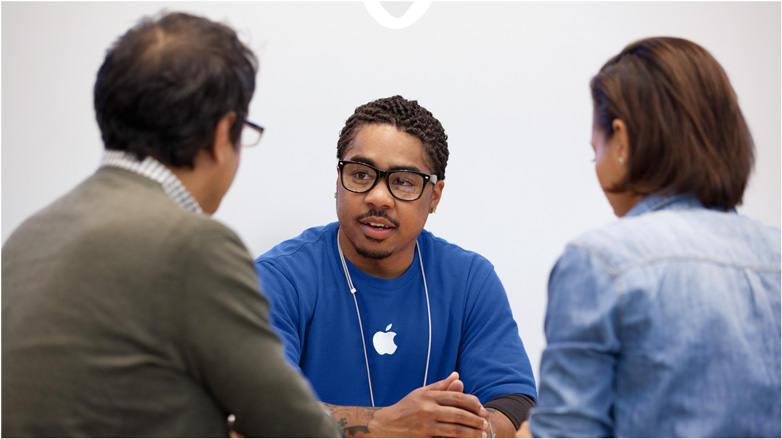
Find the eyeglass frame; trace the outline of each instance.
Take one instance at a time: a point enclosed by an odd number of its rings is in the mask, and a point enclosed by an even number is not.
[[[433,174],[427,174],[411,170],[403,169],[384,171],[363,162],[354,161],[338,160],[338,167],[340,174],[340,182],[345,190],[354,193],[368,193],[373,189],[381,178],[385,179],[389,193],[395,198],[401,201],[415,201],[421,198],[428,182],[435,184],[438,180],[437,175]],[[389,174],[403,172],[405,172],[419,175],[419,176],[423,177],[424,181],[421,191],[415,199],[404,199],[395,195],[390,185]],[[346,164],[358,164],[370,168],[376,172],[375,180],[369,188],[363,191],[358,191],[352,190],[345,186],[343,169]]]
[[[264,127],[257,124],[246,119],[243,119],[243,131],[248,125],[252,129],[258,133],[258,139],[255,143],[246,145],[240,143],[240,146],[245,147],[253,147],[259,144],[264,132]],[[238,140],[241,142],[241,132]]]

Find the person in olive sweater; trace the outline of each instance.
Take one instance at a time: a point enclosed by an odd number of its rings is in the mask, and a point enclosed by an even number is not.
[[[339,436],[332,418],[320,407],[309,384],[284,360],[281,342],[269,324],[269,303],[261,292],[250,254],[234,232],[211,218],[232,182],[239,165],[241,146],[257,142],[263,129],[247,120],[258,64],[253,53],[238,40],[232,28],[197,16],[175,13],[144,19],[112,45],[99,71],[94,90],[95,109],[106,150],[100,169],[77,187],[23,223],[8,240],[2,251],[2,436],[196,437],[228,436],[231,431],[244,436]]]

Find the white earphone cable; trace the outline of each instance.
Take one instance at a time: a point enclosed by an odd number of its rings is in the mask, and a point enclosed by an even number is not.
[[[372,386],[371,378],[365,341],[363,331],[363,327],[358,305],[356,297],[355,298],[356,289],[353,284],[349,274],[339,240],[339,234],[338,232],[337,240],[339,253],[348,285],[355,304],[360,330],[367,372],[371,402],[373,407],[375,407]]]
[[[372,407],[375,407],[370,371],[366,346],[362,322],[356,296],[357,291],[350,276],[339,239],[339,229],[337,235],[337,243],[338,251],[349,288],[355,304],[360,330],[367,372],[370,396]],[[423,386],[426,386],[427,381],[431,350],[432,338],[432,328],[430,303],[428,294],[428,290],[420,248],[416,239],[416,249],[418,253],[424,286],[427,306],[428,322],[428,347],[425,372]]]
[[[423,386],[426,386],[427,382],[428,373],[431,350],[432,336],[431,312],[430,307],[427,284],[421,254],[420,247],[416,239],[416,248],[418,252],[419,260],[421,268],[424,286],[425,290],[425,294],[427,306],[428,319],[429,339],[425,372]]]

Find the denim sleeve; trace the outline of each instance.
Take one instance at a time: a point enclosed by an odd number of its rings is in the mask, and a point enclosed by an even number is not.
[[[614,434],[612,411],[614,371],[619,345],[617,330],[618,308],[618,296],[614,277],[606,264],[598,256],[587,249],[569,246],[553,268],[550,278],[545,328],[547,346],[541,358],[538,406],[531,412],[530,429],[535,437],[608,437]]]

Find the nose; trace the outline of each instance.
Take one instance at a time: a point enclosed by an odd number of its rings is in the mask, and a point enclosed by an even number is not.
[[[388,209],[394,206],[395,199],[389,190],[385,178],[379,178],[375,185],[365,196],[365,202],[378,208]]]

